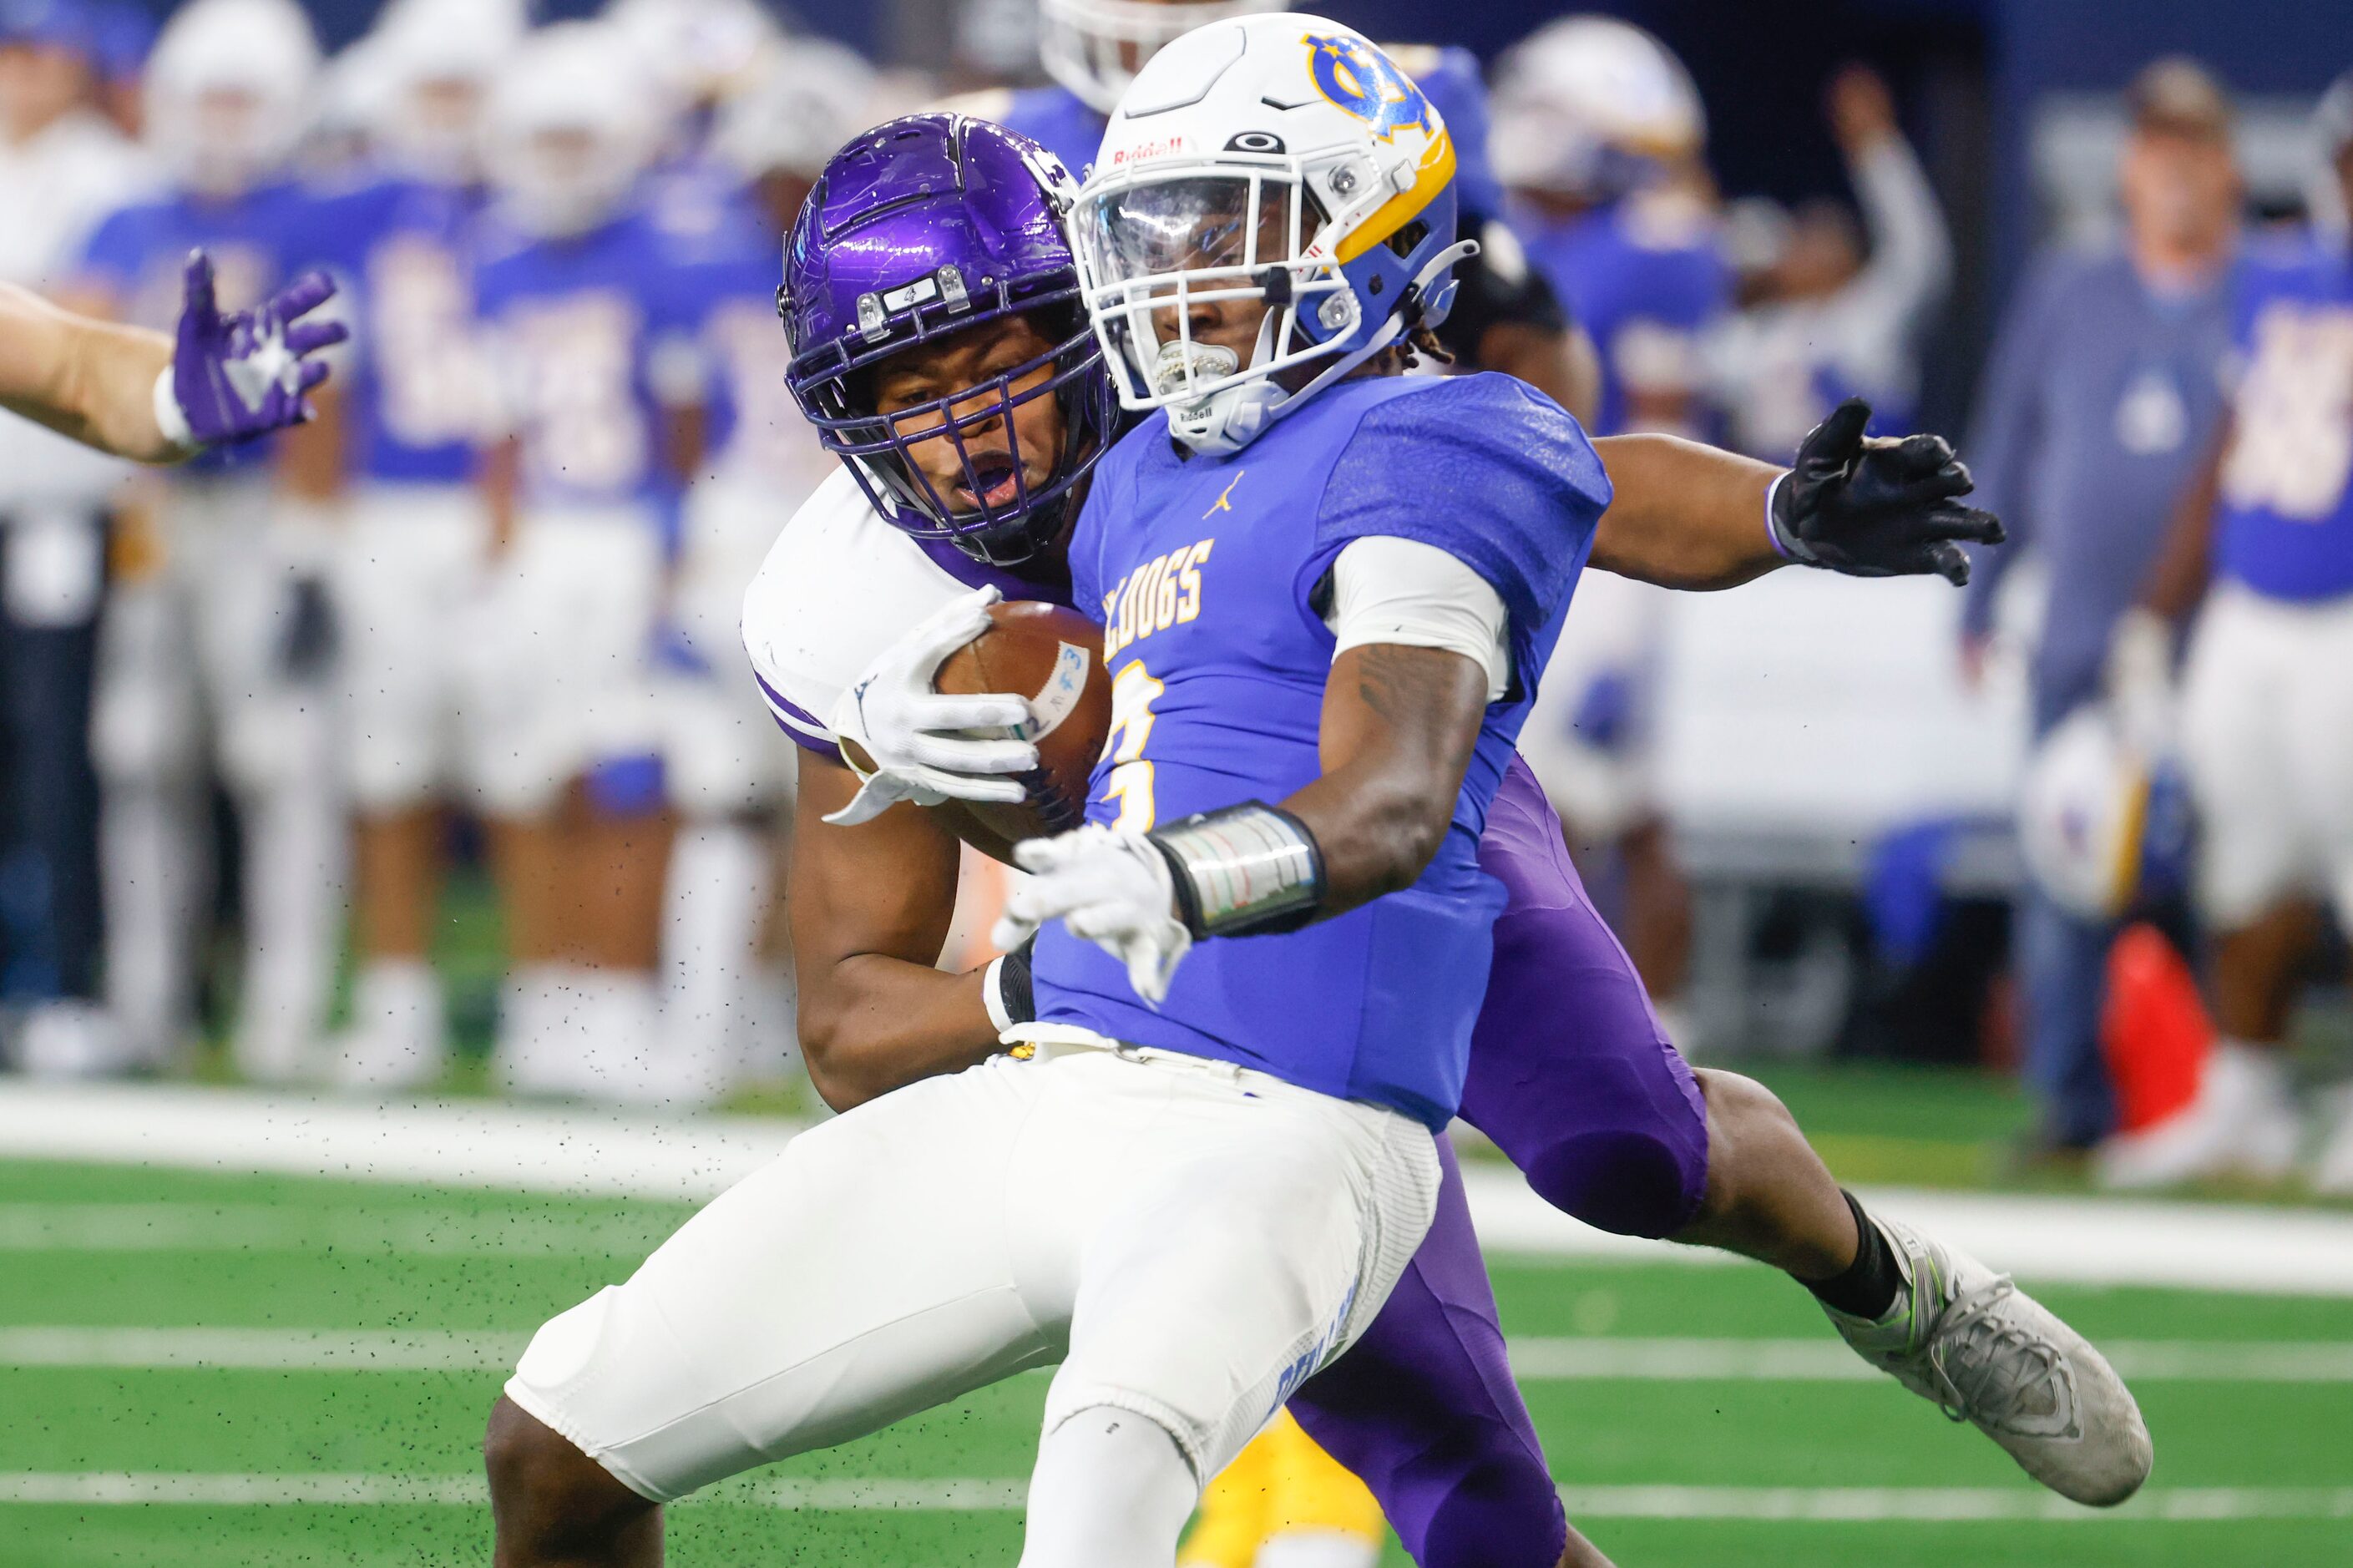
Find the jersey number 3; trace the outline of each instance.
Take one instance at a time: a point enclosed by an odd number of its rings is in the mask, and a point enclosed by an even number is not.
[[[1106,740],[1106,754],[1113,765],[1103,784],[1104,798],[1118,801],[1119,812],[1111,826],[1117,831],[1143,834],[1156,826],[1153,763],[1143,756],[1155,719],[1151,707],[1166,689],[1163,683],[1151,676],[1141,660],[1132,660],[1113,677],[1112,722]]]

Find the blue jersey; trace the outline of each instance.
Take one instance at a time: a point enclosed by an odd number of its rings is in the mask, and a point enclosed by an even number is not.
[[[2222,470],[2214,545],[2214,568],[2269,597],[2309,602],[2353,593],[2353,253],[2334,240],[2252,256],[2239,274],[2234,340],[2244,368],[2234,403],[2233,447]]]
[[[1398,535],[1439,546],[1471,565],[1496,589],[1510,613],[1514,685],[1488,713],[1442,846],[1414,887],[1296,932],[1209,941],[1190,953],[1157,1010],[1136,998],[1119,963],[1056,924],[1040,933],[1033,968],[1039,1016],[1130,1042],[1247,1065],[1325,1094],[1381,1104],[1441,1127],[1456,1109],[1504,889],[1479,868],[1476,845],[1610,490],[1596,455],[1573,419],[1522,382],[1488,376],[1366,379],[1337,384],[1233,458],[1180,457],[1158,416],[1124,437],[1102,463],[1070,548],[1074,591],[1082,606],[1102,614],[1114,701],[1112,734],[1092,780],[1089,819],[1135,831],[1253,799],[1278,802],[1318,778],[1321,711],[1335,642],[1318,613],[1318,587],[1343,546],[1360,536]]]
[[[497,356],[506,426],[522,444],[522,497],[528,504],[564,506],[636,505],[666,511],[676,500],[677,479],[665,459],[664,399],[657,395],[659,362],[695,328],[694,268],[683,262],[672,243],[647,219],[634,212],[583,237],[556,240],[486,239],[477,274],[477,305]]]
[[[1502,212],[1503,192],[1492,171],[1488,153],[1489,124],[1486,92],[1477,58],[1466,48],[1395,46],[1388,50],[1424,92],[1445,122],[1456,152],[1458,200],[1465,211],[1493,217]],[[1096,158],[1107,120],[1060,86],[1014,92],[999,123],[1055,153],[1074,174],[1082,176]]]
[[[1569,219],[1547,222],[1525,214],[1520,226],[1532,262],[1545,272],[1574,318],[1590,332],[1601,358],[1603,382],[1598,429],[1609,435],[1627,428],[1629,385],[1698,384],[1699,336],[1726,307],[1729,278],[1704,211],[1680,195],[1640,192]]]
[[[344,309],[356,323],[352,363],[340,373],[354,473],[380,482],[459,484],[471,476],[474,447],[482,426],[485,375],[474,331],[472,247],[480,202],[459,188],[389,179],[321,205],[318,251],[346,291]]]
[[[121,209],[91,233],[77,268],[78,282],[110,298],[120,319],[168,332],[180,316],[185,261],[191,249],[204,247],[214,262],[216,296],[223,310],[249,309],[280,288],[293,271],[311,262],[316,202],[294,184],[279,184],[222,200],[178,193]],[[187,468],[214,472],[251,465],[265,458],[272,444],[264,440],[223,447],[199,456]]]

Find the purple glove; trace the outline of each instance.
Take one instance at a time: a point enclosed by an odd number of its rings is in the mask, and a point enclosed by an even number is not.
[[[165,435],[185,447],[206,447],[256,437],[309,418],[304,395],[327,379],[329,366],[311,357],[350,336],[342,322],[300,321],[335,293],[334,282],[322,271],[305,273],[256,310],[223,315],[216,305],[212,261],[202,250],[191,252],[185,270],[184,300],[166,399],[158,386],[157,415]]]

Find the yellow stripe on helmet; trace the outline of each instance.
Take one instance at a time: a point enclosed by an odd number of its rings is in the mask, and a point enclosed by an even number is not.
[[[1386,241],[1424,212],[1443,188],[1455,175],[1457,161],[1450,135],[1441,125],[1423,154],[1414,184],[1374,211],[1335,250],[1336,260],[1343,265],[1349,264],[1376,246]]]

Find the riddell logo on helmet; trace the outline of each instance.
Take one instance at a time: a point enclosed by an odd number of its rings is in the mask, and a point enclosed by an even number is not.
[[[1181,132],[1155,139],[1115,151],[1111,157],[1110,162],[1113,167],[1133,162],[1141,162],[1188,153],[1191,149],[1190,138]]]

